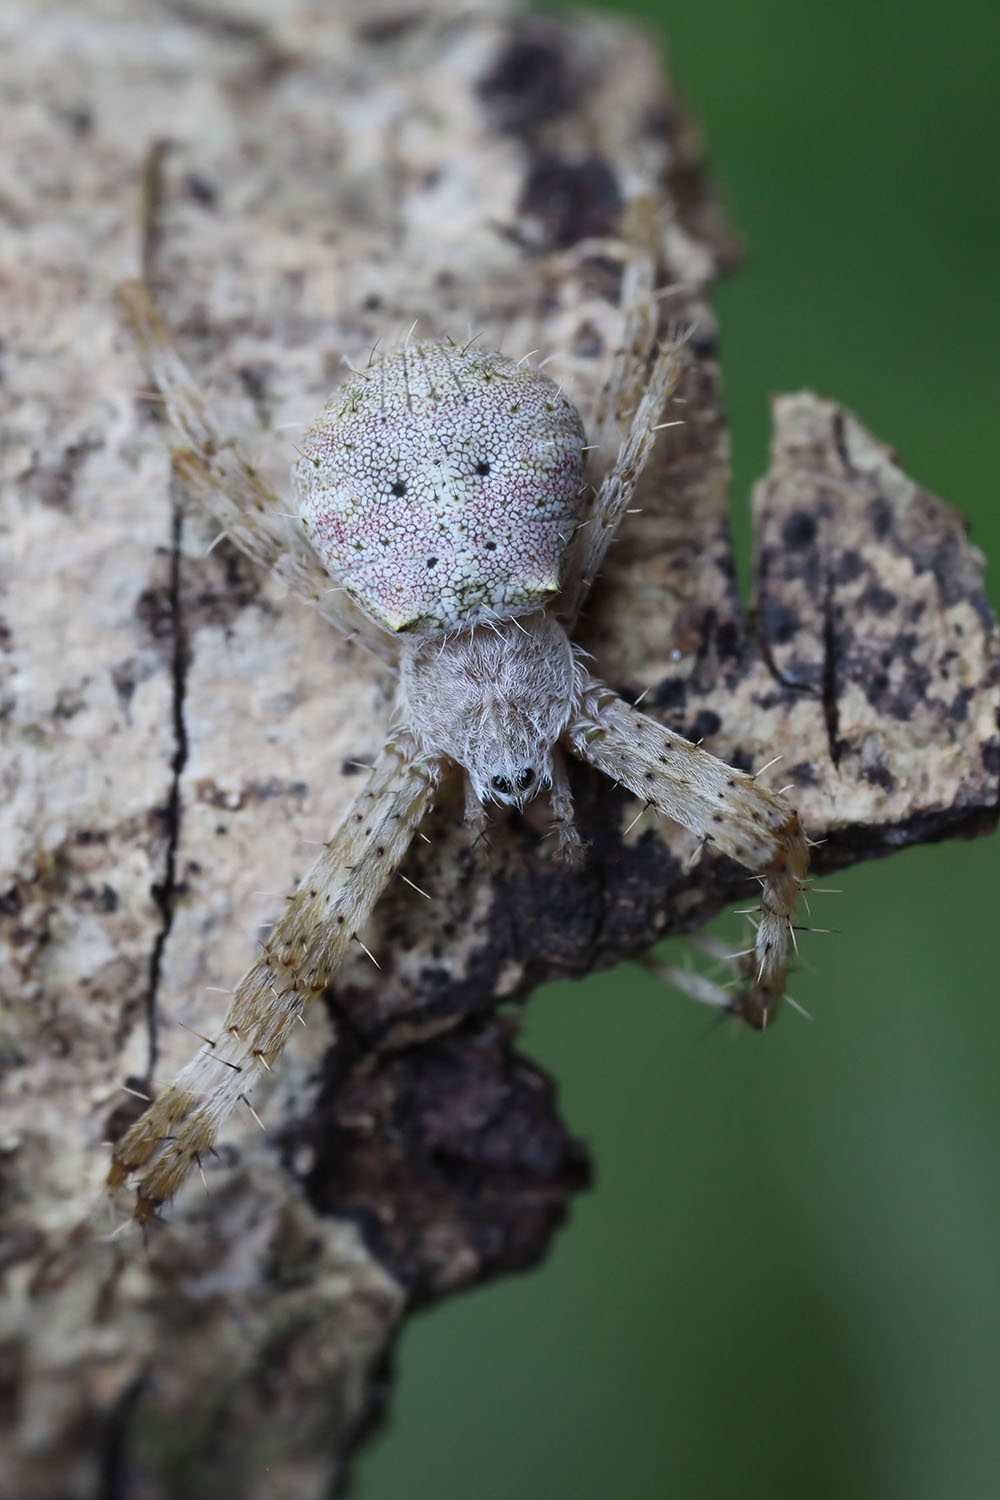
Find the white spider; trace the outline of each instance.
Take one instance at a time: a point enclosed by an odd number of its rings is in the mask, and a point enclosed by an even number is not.
[[[617,456],[605,472],[586,476],[582,419],[560,390],[534,368],[491,352],[440,344],[408,344],[349,377],[306,436],[295,471],[302,535],[288,538],[286,506],[232,443],[220,437],[142,282],[126,283],[118,298],[180,445],[173,466],[238,546],[311,601],[332,624],[357,634],[398,672],[394,725],[367,784],[286,907],[257,960],[236,987],[219,1037],[208,1042],[117,1143],[109,1179],[114,1188],[139,1171],[135,1216],[144,1221],[171,1195],[212,1144],[223,1121],[275,1062],[305,1007],[323,993],[407,852],[449,763],[465,769],[467,820],[481,829],[489,801],[519,808],[542,791],[549,797],[564,858],[583,858],[563,757],[567,752],[589,763],[759,877],[762,893],[755,947],[742,957],[740,1014],[763,1026],[782,996],[794,908],[809,858],[797,813],[783,798],[647,717],[591,676],[569,635],[654,447],[663,409],[684,372],[682,343],[657,344],[657,308],[649,260],[636,256],[624,281],[625,338],[608,374],[597,422],[596,452],[617,440]],[[732,999],[700,979],[697,997],[735,1009]]]

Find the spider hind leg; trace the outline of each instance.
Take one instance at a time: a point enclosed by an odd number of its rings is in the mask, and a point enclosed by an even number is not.
[[[581,712],[570,726],[569,740],[575,753],[623,785],[661,813],[695,833],[705,845],[739,862],[759,879],[761,894],[755,941],[745,954],[733,956],[741,986],[735,996],[719,986],[717,995],[711,996],[711,981],[698,975],[696,985],[683,981],[681,987],[762,1029],[774,1017],[783,996],[789,955],[794,946],[792,918],[808,865],[808,845],[796,811],[781,797],[761,786],[753,777],[736,770],[637,711],[600,684],[592,681],[583,696]]]
[[[134,1216],[145,1223],[175,1192],[210,1147],[227,1118],[241,1102],[253,1110],[250,1097],[255,1083],[272,1067],[306,1006],[324,991],[369,918],[383,890],[399,866],[424,815],[430,809],[440,772],[439,760],[422,755],[408,735],[400,734],[390,741],[377,760],[367,787],[357,796],[267,939],[263,952],[236,987],[218,1038],[209,1040],[115,1145],[107,1186],[115,1190],[139,1173]]]

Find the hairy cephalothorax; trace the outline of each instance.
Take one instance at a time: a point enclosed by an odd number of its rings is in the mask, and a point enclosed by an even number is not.
[[[586,674],[563,626],[549,614],[539,611],[524,617],[476,626],[445,638],[405,642],[400,656],[399,713],[427,752],[452,758],[467,771],[471,794],[481,807],[490,801],[519,807],[553,784],[553,751],[580,706]]]
[[[763,1027],[782,997],[793,912],[808,862],[807,843],[795,811],[784,799],[631,707],[590,675],[569,634],[654,448],[664,407],[684,372],[683,343],[658,344],[652,264],[636,254],[624,282],[625,339],[615,357],[596,422],[594,453],[616,453],[609,465],[590,460],[580,416],[562,391],[535,368],[496,353],[444,343],[410,343],[350,375],[305,437],[294,472],[301,532],[288,535],[287,508],[244,457],[216,431],[141,282],[121,287],[120,302],[176,436],[174,467],[238,545],[397,668],[398,689],[390,736],[369,778],[235,990],[222,1027],[116,1145],[109,1181],[115,1187],[139,1173],[135,1216],[144,1220],[171,1195],[213,1141],[225,1118],[273,1064],[308,1003],[322,994],[407,851],[449,764],[465,770],[467,817],[473,832],[483,829],[490,802],[519,808],[538,796],[548,799],[562,857],[586,857],[574,821],[564,754],[575,755],[758,876],[762,891],[755,946],[738,960],[739,996],[700,978],[692,993]]]

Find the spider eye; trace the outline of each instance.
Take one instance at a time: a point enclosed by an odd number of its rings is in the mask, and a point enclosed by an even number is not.
[[[535,778],[535,770],[531,767],[525,767],[520,772],[518,778],[518,786],[520,790],[525,790],[532,784]]]
[[[503,795],[510,795],[513,789],[510,781],[505,777],[501,775],[497,775],[492,778],[492,787]]]

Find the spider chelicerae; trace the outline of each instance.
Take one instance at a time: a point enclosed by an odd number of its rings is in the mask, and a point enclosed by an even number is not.
[[[661,341],[652,258],[635,253],[623,281],[624,340],[610,364],[593,452],[618,450],[610,465],[591,460],[579,412],[556,385],[531,364],[476,347],[411,341],[350,374],[304,437],[294,469],[299,530],[289,535],[288,504],[215,426],[141,280],[120,287],[119,302],[175,437],[174,469],[237,546],[395,667],[398,688],[392,726],[369,777],[234,991],[222,1026],[116,1144],[108,1183],[115,1188],[139,1173],[135,1216],[144,1221],[174,1192],[213,1142],[224,1120],[275,1062],[305,1008],[323,994],[420,828],[449,765],[465,774],[467,822],[481,832],[491,803],[518,809],[540,794],[549,798],[560,856],[573,861],[587,857],[575,825],[564,757],[577,756],[759,877],[761,897],[754,947],[737,962],[743,989],[738,1003],[703,979],[698,994],[763,1026],[783,995],[793,913],[809,858],[798,814],[784,799],[643,714],[591,676],[571,631],[663,428],[662,414],[685,368],[684,340]]]

